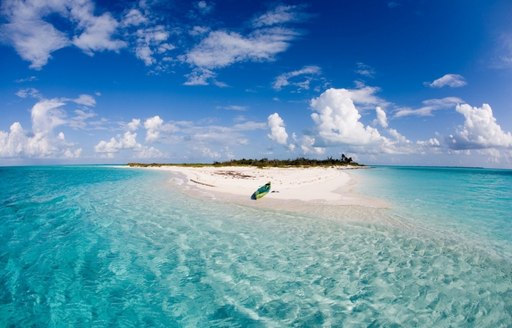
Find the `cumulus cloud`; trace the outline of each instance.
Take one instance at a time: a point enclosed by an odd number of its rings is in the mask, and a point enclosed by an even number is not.
[[[31,112],[32,122],[32,128],[35,134],[41,133],[46,135],[50,133],[54,128],[65,123],[64,116],[65,118],[65,114],[62,107],[65,103],[58,99],[52,99],[46,100],[46,99],[37,103],[33,107]]]
[[[174,121],[165,121],[160,116],[157,115],[143,119],[134,118],[130,122],[122,124],[124,130],[123,134],[116,135],[109,139],[104,139],[96,145],[95,150],[101,157],[113,158],[122,153],[139,158],[162,158],[168,155],[161,153],[157,156],[159,150],[150,145],[154,143],[165,146],[179,149],[182,157],[197,160],[201,149],[209,149],[220,156],[226,157],[230,152],[218,150],[248,145],[249,141],[247,133],[258,130],[263,130],[269,128],[265,122],[258,122],[242,119],[232,126],[213,125],[208,122]],[[138,143],[135,134],[142,126],[145,130],[145,138]],[[199,151],[194,153],[194,149]]]
[[[387,130],[388,134],[392,137],[395,142],[393,143],[396,145],[400,145],[403,147],[411,143],[411,141],[404,136],[395,129],[391,129],[391,128]]]
[[[80,148],[75,149],[73,144],[67,142],[62,131],[55,135],[54,129],[67,123],[66,118],[66,114],[63,107],[66,103],[59,99],[42,99],[33,106],[31,110],[31,114],[32,132],[26,132],[18,121],[10,125],[9,131],[0,131],[0,157],[9,158],[19,157],[38,158],[48,158],[77,157],[82,153]]]
[[[430,138],[427,140],[418,140],[416,143],[421,146],[434,147],[440,147],[441,145],[440,141],[437,138],[433,137],[434,138]]]
[[[141,124],[141,120],[139,119],[135,119],[135,118],[131,120],[127,125],[128,130],[134,132],[132,131],[136,131],[139,128]]]
[[[144,122],[144,126],[146,129],[146,141],[148,142],[152,142],[157,140],[158,138],[163,125],[163,121],[159,116],[155,116],[148,119]]]
[[[273,140],[279,144],[284,145],[286,145],[288,140],[288,135],[286,131],[284,122],[278,113],[274,113],[268,116],[268,125],[270,129],[270,134],[268,134],[268,137],[272,140]]]
[[[148,147],[137,142],[137,133],[132,131],[125,131],[124,133],[116,136],[107,141],[101,140],[94,148],[95,152],[107,158],[114,158],[114,155],[124,150],[131,150],[134,157],[143,159],[156,158],[161,158],[166,157],[164,153],[152,146]],[[137,119],[133,119],[130,123],[136,123]]]
[[[386,113],[380,106],[378,106],[374,109],[376,109],[376,114],[377,118],[376,119],[376,123],[383,127],[383,128],[387,128],[388,126],[387,118]]]
[[[464,124],[457,129],[456,133],[448,137],[448,144],[450,148],[458,150],[471,149],[498,148],[512,148],[512,133],[503,131],[501,127],[497,122],[490,105],[484,104],[480,107],[473,107],[468,104],[464,104],[456,106],[456,111],[464,116]]]
[[[359,145],[365,145],[382,142],[383,138],[377,130],[369,126],[365,126],[360,121],[361,116],[354,104],[354,98],[358,98],[353,91],[345,89],[331,89],[327,90],[318,97],[311,101],[311,106],[314,112],[311,116],[318,129],[319,136],[327,142],[332,143]]]
[[[326,148],[322,147],[315,146],[316,141],[314,137],[306,135],[304,135],[302,139],[301,148],[304,154],[315,154],[319,155],[325,153],[325,149]]]
[[[411,108],[400,108],[394,113],[394,117],[398,118],[408,116],[431,116],[434,111],[442,110],[451,109],[460,104],[464,102],[461,98],[455,97],[446,97],[439,99],[432,99],[426,100],[422,102],[423,106],[419,108],[415,109]]]
[[[157,115],[152,117],[145,120],[144,123],[144,127],[146,130],[146,139],[145,137],[146,142],[153,142],[157,141],[160,137],[161,132],[171,132],[175,130],[174,125],[170,123],[166,123]]]
[[[116,153],[123,149],[132,149],[139,145],[136,140],[137,134],[133,132],[127,131],[122,135],[118,135],[117,137],[113,137],[108,141],[101,140],[95,147],[95,151],[99,153]]]
[[[454,88],[459,87],[465,86],[467,83],[462,75],[456,74],[446,74],[440,78],[437,79],[430,83],[425,83],[429,86],[435,88],[441,88],[446,86]]]
[[[282,88],[291,84],[292,85],[299,87],[299,89],[309,89],[309,85],[311,81],[313,75],[317,75],[321,73],[320,67],[316,66],[305,66],[301,69],[297,70],[281,74],[281,75],[277,76],[273,84],[273,88],[276,90],[281,90]],[[305,76],[306,78],[299,82],[291,82],[290,79],[300,76]]]
[[[335,146],[344,146],[351,151],[362,153],[409,153],[414,151],[409,140],[400,134],[397,130],[391,129],[385,130],[390,137],[383,135],[377,128],[361,123],[360,107],[382,102],[382,100],[375,95],[377,88],[364,87],[364,88],[352,90],[348,89],[336,89],[332,88],[327,90],[318,97],[311,100],[310,105],[313,111],[311,117],[314,123],[317,135],[313,137],[316,147]],[[381,109],[376,109],[378,122],[380,117],[380,123],[387,126],[387,120],[384,119],[385,112]]]

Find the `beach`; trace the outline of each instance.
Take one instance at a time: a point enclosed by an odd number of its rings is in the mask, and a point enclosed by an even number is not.
[[[359,181],[351,172],[356,168],[350,167],[290,167],[278,168],[274,167],[262,168],[251,166],[227,166],[223,167],[211,166],[190,167],[184,166],[162,166],[150,168],[174,173],[175,177],[170,180],[171,184],[179,185],[192,194],[207,196],[223,201],[234,202],[248,205],[281,209],[294,209],[299,210],[303,207],[314,206],[361,206],[377,208],[385,208],[389,206],[386,202],[375,198],[370,198],[357,193],[356,188]],[[267,182],[271,182],[271,191],[261,199],[256,201],[251,198],[252,193]]]

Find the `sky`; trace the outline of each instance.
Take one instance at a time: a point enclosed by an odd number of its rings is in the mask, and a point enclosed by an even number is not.
[[[51,0],[2,0],[0,10],[0,165],[69,164],[146,162],[211,162],[242,158],[339,158],[342,153],[364,164],[512,167],[512,2],[507,0],[485,1],[452,0],[266,1],[217,0],[185,1],[142,0],[137,1]]]

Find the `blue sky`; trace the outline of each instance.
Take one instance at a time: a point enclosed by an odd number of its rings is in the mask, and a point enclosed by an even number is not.
[[[16,1],[2,0],[0,19],[0,165],[71,163],[182,162],[208,162],[239,158],[339,157],[343,152],[363,163],[380,164],[512,167],[512,29],[510,1],[317,1],[98,1],[88,0]]]

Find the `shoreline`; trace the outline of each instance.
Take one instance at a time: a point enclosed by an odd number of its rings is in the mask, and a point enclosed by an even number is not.
[[[176,175],[170,178],[170,184],[177,186],[187,194],[193,197],[205,197],[212,200],[257,208],[261,208],[318,215],[339,216],[344,213],[348,207],[359,207],[377,210],[390,208],[389,204],[382,200],[368,197],[358,193],[356,189],[359,179],[349,172],[356,168],[322,167],[308,167],[266,168],[231,166],[217,167],[207,166],[201,167],[163,166],[141,168],[168,172]],[[257,188],[270,181],[272,185],[271,192],[258,200],[252,200],[251,195]]]

